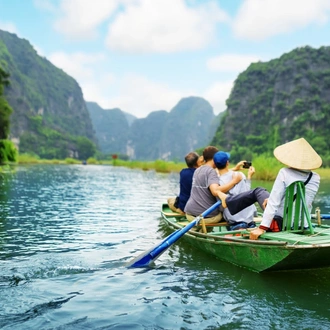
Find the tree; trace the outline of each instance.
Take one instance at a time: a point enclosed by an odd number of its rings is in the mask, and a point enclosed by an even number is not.
[[[0,67],[0,139],[7,139],[8,135],[9,135],[10,117],[12,110],[8,103],[3,96],[4,91],[4,87],[9,85],[9,74],[7,73]]]
[[[96,148],[95,144],[85,137],[78,137],[77,140],[77,150],[79,155],[79,159],[82,160],[86,160],[90,157],[94,156],[96,152]]]
[[[16,161],[17,155],[17,150],[14,144],[10,140],[6,140],[9,134],[10,116],[12,109],[8,103],[5,99],[3,95],[4,91],[4,87],[9,85],[9,74],[7,73],[0,67],[0,164],[10,161],[12,162]]]

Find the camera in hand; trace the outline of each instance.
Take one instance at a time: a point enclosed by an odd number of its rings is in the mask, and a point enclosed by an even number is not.
[[[247,168],[246,169],[250,168],[251,165],[252,167],[252,162],[246,161],[245,163],[244,161],[243,168]]]

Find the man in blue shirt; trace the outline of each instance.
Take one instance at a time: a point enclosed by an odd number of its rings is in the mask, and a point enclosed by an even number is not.
[[[177,213],[185,214],[183,211],[188,200],[189,199],[192,185],[192,181],[193,175],[195,171],[201,164],[201,160],[199,155],[195,152],[189,152],[185,157],[185,161],[188,166],[180,171],[180,191],[179,196],[170,198],[168,198],[168,204],[171,210]]]

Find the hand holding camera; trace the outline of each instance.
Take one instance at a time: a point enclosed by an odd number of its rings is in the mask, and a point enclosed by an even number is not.
[[[244,163],[242,167],[246,169],[248,169],[252,166],[252,162],[248,161],[244,162]]]

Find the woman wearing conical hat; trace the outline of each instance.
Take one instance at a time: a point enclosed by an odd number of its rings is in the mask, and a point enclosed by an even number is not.
[[[308,142],[304,138],[300,138],[277,147],[274,151],[274,156],[282,163],[288,167],[282,168],[279,172],[275,181],[263,215],[262,221],[259,227],[250,233],[250,239],[256,239],[262,234],[270,228],[273,220],[275,216],[283,217],[284,209],[284,202],[286,189],[292,182],[300,181],[305,183],[305,198],[310,214],[312,210],[312,204],[316,194],[318,192],[320,181],[320,176],[311,170],[319,168],[322,164],[322,159]]]
[[[272,231],[271,227],[274,218],[282,218],[284,211],[284,204],[286,189],[292,182],[300,181],[305,183],[305,198],[310,214],[312,209],[312,203],[319,188],[320,180],[320,176],[311,170],[319,168],[322,164],[322,159],[308,142],[303,138],[301,138],[276,147],[274,151],[274,156],[287,167],[280,169],[275,181],[268,200],[267,205],[264,211],[262,221],[259,227],[251,231],[250,235],[250,239],[256,240],[262,234],[266,231]],[[245,197],[238,195],[233,197],[222,194],[218,196],[222,201],[222,205],[228,208],[232,214],[239,212],[244,205]]]

